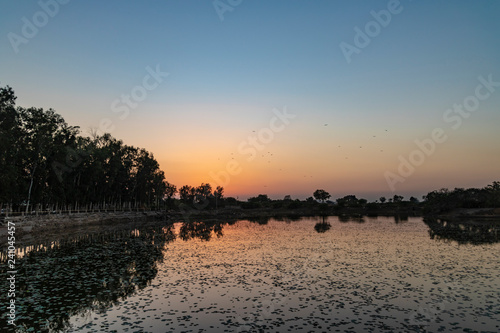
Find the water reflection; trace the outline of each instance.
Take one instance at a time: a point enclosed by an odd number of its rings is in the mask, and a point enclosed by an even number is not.
[[[327,231],[331,228],[331,224],[327,221],[327,216],[321,216],[320,219],[320,221],[316,223],[314,227],[315,231],[319,233],[323,233]]]
[[[358,293],[367,299],[379,300],[377,308],[387,305],[381,295],[382,290],[387,299],[397,297],[393,291],[395,285],[402,292],[407,292],[413,275],[424,277],[429,265],[434,265],[439,273],[443,265],[434,263],[434,249],[426,233],[434,240],[444,240],[476,245],[499,242],[498,224],[480,222],[455,222],[432,219],[419,220],[401,224],[402,218],[365,218],[360,216],[325,217],[302,219],[295,224],[296,217],[283,217],[279,219],[260,218],[250,220],[252,229],[238,228],[235,221],[202,221],[176,224],[178,236],[183,241],[197,239],[210,243],[176,242],[168,247],[178,246],[172,257],[160,266],[166,245],[177,238],[172,227],[159,227],[79,236],[63,242],[54,242],[22,251],[23,257],[16,260],[17,272],[16,285],[17,327],[20,332],[58,332],[68,329],[71,318],[90,313],[104,313],[112,306],[144,289],[155,278],[171,285],[172,290],[162,288],[161,300],[171,296],[172,301],[197,278],[209,276],[217,283],[203,285],[203,294],[221,284],[220,290],[208,297],[203,312],[212,307],[213,296],[225,291],[228,285],[243,295],[233,301],[254,299],[256,290],[265,290],[260,295],[262,302],[270,300],[276,289],[266,291],[269,285],[288,295],[295,303],[289,312],[294,316],[300,307],[315,306],[309,299],[309,285],[322,291],[314,296],[317,303],[343,315],[344,304],[357,302],[359,308],[372,306],[358,297]],[[448,255],[446,262],[459,266],[462,258],[450,248],[442,252]],[[169,273],[182,271],[185,267],[185,280],[171,280]],[[8,290],[5,272],[0,272],[0,288]],[[7,304],[7,293],[0,293],[0,303]],[[213,238],[222,238],[226,227],[225,242],[213,242]],[[279,307],[292,306],[293,302],[288,299]],[[191,253],[198,250],[203,256],[203,263],[199,263],[200,256]],[[388,260],[399,263],[386,269]],[[160,309],[177,314],[180,309]],[[7,258],[3,255],[0,260],[4,266]],[[405,308],[399,312],[409,315],[409,310]],[[244,312],[239,323],[246,323]],[[7,331],[7,327],[0,325],[0,332]],[[158,268],[163,266],[163,280]],[[402,287],[400,279],[408,279]],[[425,255],[420,255],[422,249],[427,249]],[[179,307],[184,302],[179,301],[174,305]],[[196,288],[189,288],[190,293],[196,292]],[[486,285],[488,290],[499,290]],[[221,299],[219,304],[225,304],[226,299]]]
[[[39,248],[16,260],[16,323],[18,332],[58,332],[67,328],[71,316],[82,315],[91,311],[102,311],[137,291],[147,286],[157,273],[157,263],[163,260],[162,250],[167,243],[174,240],[175,236],[170,228],[160,227],[146,230],[120,231],[97,235],[85,235],[60,243],[55,246]],[[7,290],[6,282],[6,272],[0,272],[1,290]],[[7,305],[7,292],[0,294],[0,302]],[[5,332],[12,328],[3,326],[0,330]],[[2,320],[2,325],[6,325],[6,321]]]
[[[214,233],[218,239],[223,236],[223,225],[228,223],[223,223],[219,221],[199,221],[195,222],[186,222],[182,223],[179,233],[180,238],[185,241],[196,238],[205,241],[209,241],[212,237],[212,233]]]
[[[288,223],[300,221],[304,219],[304,216],[296,215],[285,215],[287,216],[282,216],[274,217],[273,219],[277,221],[280,221]]]
[[[267,225],[270,220],[270,217],[264,216],[262,217],[247,218],[249,219],[247,220],[253,223],[256,223],[260,225]]]
[[[323,233],[327,231],[331,228],[331,224],[328,222],[319,222],[315,224],[314,229],[319,233]]]
[[[394,218],[395,223],[398,224],[403,222],[407,222],[409,217],[408,215],[395,215]]]
[[[339,216],[338,217],[339,221],[342,222],[351,222],[364,223],[365,221],[364,216],[359,215],[355,214],[356,215],[349,215],[343,214]]]
[[[471,244],[476,245],[497,243],[500,239],[499,235],[500,225],[500,221],[485,221],[445,220],[433,218],[425,218],[424,222],[429,228],[429,234],[431,239],[449,241],[455,241],[461,244]]]

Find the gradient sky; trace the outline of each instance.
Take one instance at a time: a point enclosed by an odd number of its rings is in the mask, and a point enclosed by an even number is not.
[[[263,192],[276,199],[288,194],[295,198],[305,198],[321,187],[336,197],[352,194],[372,200],[397,194],[418,196],[443,187],[482,187],[500,178],[500,86],[479,87],[481,100],[474,97],[481,78],[500,83],[500,1],[392,1],[218,1],[219,7],[229,9],[219,15],[213,1],[70,1],[63,5],[54,0],[36,1],[1,1],[0,6],[0,85],[13,87],[18,97],[18,106],[53,108],[71,125],[79,125],[85,136],[92,130],[106,131],[127,144],[146,148],[154,154],[169,181],[179,187],[186,184],[197,186],[203,182],[225,186],[226,195],[243,199]],[[415,140],[429,141],[435,128],[442,128],[447,139],[421,160]],[[447,112],[453,105],[478,102],[466,116]],[[411,157],[419,163],[413,171],[402,176],[400,161]],[[376,22],[371,12],[385,13],[392,10],[390,21],[384,26]],[[368,46],[355,42],[357,27],[364,33],[369,27]],[[125,105],[120,98],[133,92],[139,99],[134,108]],[[285,124],[274,120],[277,110],[295,115]],[[156,85],[147,68],[169,73]],[[347,44],[360,47],[347,60],[340,46]],[[402,178],[389,187],[387,172]],[[256,156],[250,154],[251,145],[256,146]],[[151,90],[141,88],[145,79]],[[38,31],[28,29],[33,23]],[[111,125],[102,127],[103,119]]]

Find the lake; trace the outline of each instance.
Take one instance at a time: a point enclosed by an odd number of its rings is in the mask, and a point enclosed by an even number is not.
[[[17,331],[22,332],[379,332],[500,332],[500,222],[459,223],[410,217],[402,219],[391,217],[337,217],[333,216],[232,221],[228,223],[204,222],[166,226],[159,225],[79,235],[37,246],[18,248],[16,283]],[[7,292],[2,292],[2,332],[13,326],[6,327]],[[1,271],[2,290],[7,290],[6,273]],[[1,261],[5,263],[5,250]]]

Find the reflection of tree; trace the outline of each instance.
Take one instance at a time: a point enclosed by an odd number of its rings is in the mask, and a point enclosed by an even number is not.
[[[315,230],[319,233],[323,233],[327,231],[331,228],[331,226],[329,222],[318,222],[314,227]]]
[[[253,223],[256,223],[260,225],[267,225],[271,218],[269,217],[261,216],[263,217],[258,217],[248,218],[248,222],[249,221]]]
[[[157,263],[163,259],[162,250],[165,244],[174,240],[175,236],[170,228],[157,228],[148,230],[121,232],[80,237],[75,240],[65,242],[53,248],[31,252],[22,258],[16,259],[16,307],[17,313],[16,322],[18,331],[47,332],[57,332],[68,328],[70,317],[94,310],[103,310],[132,294],[137,290],[146,287],[157,274]],[[6,292],[0,295],[1,304],[7,304]],[[7,280],[4,271],[0,275],[2,285]],[[8,290],[4,284],[1,290]]]
[[[212,238],[212,232],[218,237],[223,237],[223,223],[218,221],[210,222],[206,222],[200,221],[198,222],[184,222],[181,227],[179,232],[179,236],[182,240],[187,241],[187,240],[197,238],[201,240],[208,241]]]
[[[477,245],[490,243],[490,244],[499,242],[499,233],[500,227],[497,221],[489,222],[457,221],[444,220],[432,218],[425,218],[424,221],[429,228],[429,234],[431,239],[450,241],[455,241],[461,244],[472,244]]]
[[[407,222],[408,220],[408,215],[394,215],[394,219],[396,224],[398,224],[402,222]]]
[[[282,221],[288,223],[299,221],[303,219],[303,216],[301,215],[288,215],[284,216],[276,216],[273,218],[277,221]]]
[[[365,221],[363,217],[364,216],[356,215],[351,215],[341,214],[343,215],[339,215],[338,218],[340,222],[351,222],[364,223]]]
[[[327,231],[331,228],[331,224],[327,221],[327,216],[321,216],[319,222],[315,224],[314,229],[319,233],[323,233]]]

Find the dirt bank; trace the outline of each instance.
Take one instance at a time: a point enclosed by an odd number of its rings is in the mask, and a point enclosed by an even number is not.
[[[165,219],[165,214],[158,212],[97,212],[93,213],[53,214],[33,216],[17,216],[3,217],[0,229],[0,245],[6,244],[8,240],[8,226],[14,226],[16,243],[25,242],[29,242],[30,240],[42,238],[49,235],[53,235],[57,234],[62,235],[96,231],[104,229],[109,229],[123,227],[129,227],[135,224],[141,224],[152,221],[160,221]]]

